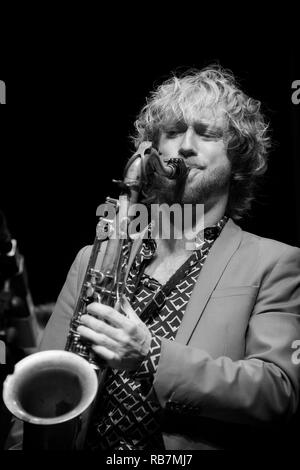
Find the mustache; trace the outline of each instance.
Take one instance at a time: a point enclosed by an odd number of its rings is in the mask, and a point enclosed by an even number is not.
[[[184,162],[188,169],[197,169],[204,170],[207,166],[207,165],[203,163],[199,163],[199,162],[196,156],[195,158],[193,157],[184,158],[180,155],[178,155],[174,158],[180,158],[185,161]],[[163,159],[164,163],[167,163],[169,159],[165,158],[167,159]]]
[[[211,197],[215,197],[219,194],[223,194],[224,190],[229,187],[230,179],[230,168],[225,165],[210,171],[199,172],[199,178],[194,178],[190,185],[188,178],[189,172],[184,180],[170,180],[163,176],[156,174],[151,183],[144,194],[146,195],[146,199],[141,202],[148,203],[163,203],[165,202],[169,204],[180,203],[206,203]],[[193,162],[189,169],[200,170],[198,165],[194,165]]]

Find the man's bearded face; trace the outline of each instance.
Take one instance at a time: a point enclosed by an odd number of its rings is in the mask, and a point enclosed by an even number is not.
[[[224,126],[221,118],[217,119],[205,116],[200,121],[192,121],[188,123],[184,121],[174,121],[164,126],[161,133],[158,144],[158,150],[163,161],[176,157],[183,158],[186,164],[190,170],[185,181],[179,182],[161,177],[157,177],[153,189],[159,202],[176,203],[205,204],[209,205],[228,193],[231,170],[231,165],[227,156],[226,147],[224,136]]]

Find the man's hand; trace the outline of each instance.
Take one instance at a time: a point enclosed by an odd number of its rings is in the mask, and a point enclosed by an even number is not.
[[[151,340],[151,334],[147,327],[139,318],[131,307],[128,301],[123,305],[123,309],[126,315],[120,313],[116,310],[106,305],[99,303],[91,303],[87,308],[88,315],[82,316],[81,321],[82,325],[78,327],[77,331],[83,339],[89,341],[94,352],[106,361],[111,368],[133,371],[137,369],[149,351]]]

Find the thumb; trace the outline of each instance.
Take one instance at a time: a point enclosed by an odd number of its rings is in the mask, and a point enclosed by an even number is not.
[[[136,321],[140,321],[139,317],[138,316],[135,312],[125,295],[123,295],[121,299],[121,304],[122,312],[130,319]]]

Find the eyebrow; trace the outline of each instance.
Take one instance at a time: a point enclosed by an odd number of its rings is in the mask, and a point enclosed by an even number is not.
[[[187,123],[183,120],[175,120],[177,121],[172,121],[165,123],[162,127],[163,131],[166,132],[173,130],[183,131],[185,132],[188,126]]]
[[[191,124],[197,134],[201,135],[206,134],[213,134],[213,136],[221,138],[224,134],[224,130],[222,127],[204,122],[205,121],[195,121]],[[188,129],[188,124],[183,120],[179,120],[177,121],[169,122],[165,123],[162,127],[163,131],[167,133],[168,132],[175,130],[179,132],[184,132]]]

